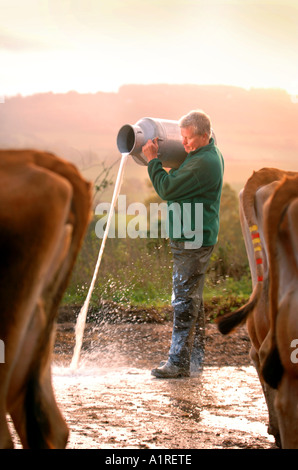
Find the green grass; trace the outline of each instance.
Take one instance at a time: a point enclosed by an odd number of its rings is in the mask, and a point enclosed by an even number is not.
[[[250,276],[245,275],[238,280],[233,279],[235,278],[228,277],[224,279],[220,279],[215,283],[208,281],[207,278],[204,291],[204,298],[206,302],[211,301],[215,297],[219,298],[236,297],[240,300],[248,298],[252,292],[251,281]]]
[[[144,277],[144,271],[141,276],[140,269],[138,272],[139,278],[136,273],[128,275],[129,284],[123,278],[111,277],[96,283],[90,302],[90,308],[98,309],[103,300],[124,307],[140,307],[148,310],[150,316],[150,308],[160,312],[161,317],[168,319],[169,310],[168,309],[171,305],[171,278],[163,281],[148,276]],[[239,280],[231,278],[221,279],[214,283],[207,277],[204,290],[204,302],[207,320],[212,322],[219,316],[234,310],[243,305],[248,299],[251,293],[251,282],[249,276],[245,276]],[[74,305],[79,306],[83,305],[88,293],[89,285],[85,284],[69,288],[64,297],[63,305]]]

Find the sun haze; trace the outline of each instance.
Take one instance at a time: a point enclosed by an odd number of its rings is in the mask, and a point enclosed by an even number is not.
[[[29,94],[48,91],[63,92],[74,90],[81,92],[116,91],[124,84],[132,83],[145,84],[158,83],[181,84],[221,84],[248,87],[283,88],[294,95],[298,94],[298,27],[298,10],[296,1],[206,0],[111,0],[107,2],[99,0],[26,0],[3,0],[1,4],[0,37],[1,68],[0,75],[0,95]]]

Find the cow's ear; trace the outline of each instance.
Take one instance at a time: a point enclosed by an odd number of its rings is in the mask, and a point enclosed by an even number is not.
[[[280,359],[279,353],[277,347],[274,347],[270,352],[266,358],[263,365],[262,370],[262,375],[265,381],[268,385],[274,389],[277,389],[282,377],[284,371],[283,366]]]

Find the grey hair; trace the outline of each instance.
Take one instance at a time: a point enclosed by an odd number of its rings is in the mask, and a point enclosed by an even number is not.
[[[195,111],[190,111],[187,115],[183,116],[179,121],[179,126],[183,128],[189,127],[193,127],[196,134],[199,135],[203,135],[206,133],[209,138],[211,138],[212,132],[212,126],[210,118],[204,111],[200,110],[193,110]]]

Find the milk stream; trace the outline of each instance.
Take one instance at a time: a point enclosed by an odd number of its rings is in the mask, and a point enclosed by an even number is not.
[[[88,309],[91,297],[94,287],[100,265],[106,242],[115,207],[120,191],[123,179],[124,170],[127,159],[129,153],[123,153],[120,163],[111,203],[105,230],[100,248],[98,257],[93,276],[86,299],[82,308],[78,316],[75,329],[75,333],[76,341],[72,359],[70,366],[71,370],[77,369],[79,361],[85,326]]]

